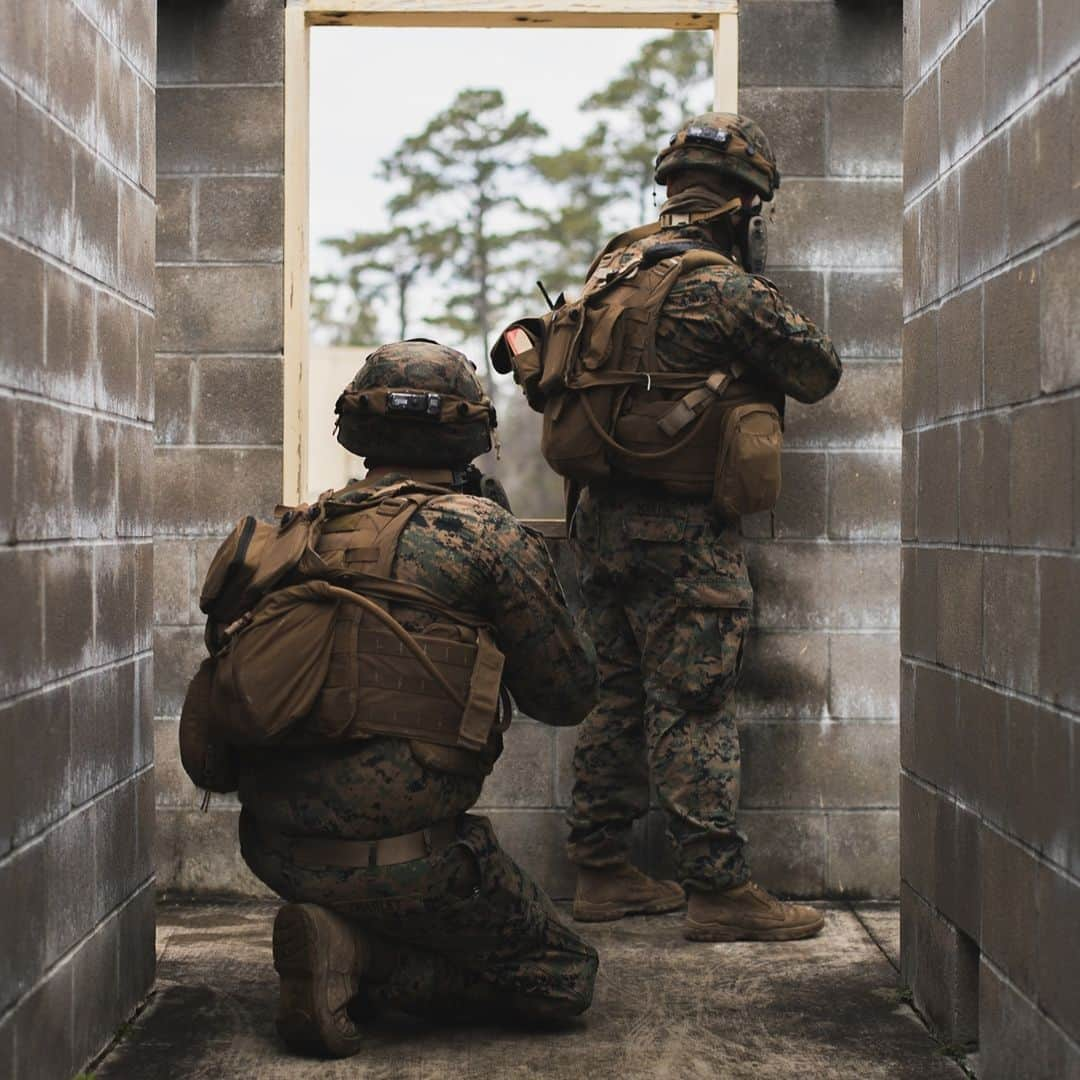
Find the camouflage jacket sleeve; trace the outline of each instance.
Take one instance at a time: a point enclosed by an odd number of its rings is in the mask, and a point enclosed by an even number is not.
[[[527,715],[547,724],[565,726],[580,723],[593,705],[596,678],[595,653],[588,638],[578,633],[542,537],[519,524],[512,530],[500,531],[500,548],[495,566],[494,622],[500,646],[506,657],[504,679],[519,708]]]
[[[667,299],[657,328],[657,344],[661,357],[676,369],[695,369],[714,364],[718,358],[741,363],[749,377],[756,378],[800,402],[814,403],[834,390],[841,376],[841,363],[827,335],[785,302],[776,287],[769,281],[736,268],[708,268],[692,272],[680,280]]]

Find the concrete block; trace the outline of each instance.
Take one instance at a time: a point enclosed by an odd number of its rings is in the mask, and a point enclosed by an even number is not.
[[[998,684],[1031,694],[1037,692],[1039,649],[1039,607],[1035,557],[1015,554],[987,554],[984,563],[984,632],[983,675]]]
[[[935,841],[937,833],[937,819],[942,799],[938,794],[903,773],[900,782],[900,844],[902,881],[922,896],[932,899],[935,870]]]
[[[835,539],[899,539],[901,460],[900,452],[885,451],[872,453],[852,452],[831,454],[829,460],[829,537]]]
[[[71,252],[73,223],[72,139],[45,113],[22,98],[17,108],[16,129],[16,200],[19,236],[59,259],[66,260]]]
[[[1005,823],[1008,804],[1013,796],[1009,745],[1010,741],[1008,707],[1008,699],[1001,692],[960,678],[956,706],[956,756],[948,782],[961,798],[985,818],[998,824]]]
[[[76,414],[73,459],[73,513],[75,534],[81,538],[113,537],[116,529],[116,516],[117,424],[88,414]]]
[[[137,343],[138,359],[138,418],[152,422],[154,418],[154,368],[157,334],[154,314],[141,311],[138,314],[138,339]]]
[[[938,403],[937,416],[944,418],[978,409],[982,403],[983,371],[983,291],[980,285],[955,296],[942,305],[938,317],[937,355],[938,359],[937,382]]]
[[[1008,416],[997,414],[962,423],[960,429],[959,539],[963,543],[993,543],[1004,545],[1009,541],[1009,485],[1010,425]]]
[[[1038,867],[1038,923],[1039,933],[1038,962],[1038,996],[1041,1007],[1068,1032],[1080,1032],[1080,985],[1075,977],[1075,967],[1071,959],[1080,954],[1080,921],[1075,916],[1080,907],[1080,887],[1052,867],[1043,864]]]
[[[71,683],[71,742],[70,793],[72,806],[80,806],[117,782],[131,771],[132,748],[130,726],[135,707],[135,675],[133,663],[87,673]]]
[[[132,543],[99,546],[94,549],[94,633],[95,655],[99,662],[106,662],[132,653],[134,644],[136,573],[136,548]]]
[[[46,891],[43,845],[37,844],[16,852],[6,862],[0,878],[0,901],[5,912],[19,912],[19,919],[8,917],[0,921],[0,947],[5,960],[5,977],[0,983],[0,1009],[6,1009],[33,985],[44,966],[45,944],[45,905],[40,902]]]
[[[132,765],[135,770],[153,763],[154,736],[153,731],[154,720],[153,680],[153,657],[146,653],[135,660],[135,702],[133,760]]]
[[[70,808],[69,783],[70,709],[68,688],[63,685],[24,699],[9,708],[3,725],[9,747],[4,757],[5,786],[10,785],[14,821],[0,823],[0,847],[16,846],[35,836],[63,815]]]
[[[117,433],[118,465],[117,530],[118,536],[149,536],[151,531],[152,465],[153,444],[151,430],[129,425],[120,425]]]
[[[111,1039],[122,1018],[118,1000],[118,981],[117,920],[111,919],[97,927],[72,957],[74,1014],[72,1018],[74,1059],[77,1063],[86,1063],[92,1060]]]
[[[958,522],[959,446],[958,425],[946,424],[941,426],[925,430],[919,435],[918,516],[920,540],[953,542],[957,539]]]
[[[283,89],[279,86],[243,86],[191,87],[159,86],[157,97],[158,170],[164,174],[276,173],[283,168]]]
[[[1038,919],[1032,917],[1037,910],[1038,895],[1037,882],[1038,863],[1027,851],[995,831],[984,827],[982,831],[981,930],[980,945],[983,953],[1009,974],[1013,982],[1024,992],[1033,995],[1037,987],[1037,947]]]
[[[264,517],[280,498],[281,476],[281,451],[277,448],[229,450],[223,449],[205,449],[197,450],[160,448],[155,455],[155,518],[159,531],[179,535],[225,535],[239,518],[248,513]]]
[[[933,421],[938,413],[938,369],[937,356],[938,312],[930,309],[903,324],[902,418],[905,430]]]
[[[1047,83],[1056,75],[1061,72],[1080,55],[1080,40],[1076,34],[1075,11],[1070,0],[1043,0],[1041,7],[1042,29],[1042,83]]]
[[[155,936],[156,911],[155,907],[156,891],[152,880],[133,895],[117,915],[117,932],[119,989],[119,1016],[130,1016],[145,999],[153,987],[156,967]]]
[[[138,342],[137,311],[133,306],[103,291],[97,298],[97,354],[95,403],[100,410],[134,417],[137,410],[137,346]]]
[[[95,856],[94,807],[90,806],[67,817],[48,832],[43,840],[45,879],[48,884],[48,901],[45,905],[45,965],[51,965],[89,933],[95,925],[95,896],[103,884],[96,879]]]
[[[92,406],[94,399],[94,358],[95,292],[90,286],[59,270],[49,267],[45,274],[47,317],[45,327],[45,368],[42,386],[51,396]]]
[[[747,545],[756,596],[755,626],[766,629],[801,629],[844,628],[889,629],[897,625],[896,596],[899,561],[895,550],[881,545],[820,547],[815,545],[769,541],[761,545],[752,542]]]
[[[937,594],[938,552],[932,549],[905,548],[902,553],[901,598],[901,649],[904,654],[930,660],[936,659]]]
[[[745,115],[752,117],[767,133],[777,155],[777,163],[782,176],[821,176],[825,174],[825,142],[823,136],[825,129],[826,91],[818,89],[783,87],[748,87],[740,87],[739,106]]]
[[[76,132],[81,139],[93,144],[95,129],[95,65],[93,61],[99,35],[91,23],[75,5],[64,0],[50,0],[43,7],[47,8],[48,24],[47,49],[49,72],[47,101],[50,111]],[[44,20],[46,13],[43,9],[39,16]]]
[[[153,872],[155,828],[155,788],[153,770],[148,770],[138,775],[133,782],[135,798],[135,857],[132,883],[141,883],[149,881],[152,877]]]
[[[940,124],[941,146],[940,167],[943,171],[974,147],[982,137],[985,129],[985,98],[986,94],[984,69],[985,47],[984,21],[980,20],[971,24],[943,58],[940,74],[941,98],[941,119]]]
[[[943,231],[948,225],[942,220],[941,187],[940,183],[925,192],[916,205],[918,221],[915,247],[912,253],[915,305],[919,310],[933,304],[939,299],[940,290],[936,287],[940,277]]]
[[[43,670],[42,629],[43,619],[42,602],[42,568],[43,552],[36,549],[6,547],[0,550],[0,568],[5,584],[6,601],[12,611],[20,611],[21,618],[0,621],[0,670],[7,693],[15,694],[40,684]]]
[[[283,364],[279,358],[208,357],[198,360],[194,418],[194,440],[198,443],[231,443],[280,445],[282,440],[283,418]]]
[[[775,84],[779,70],[783,72],[787,85],[898,86],[901,78],[901,43],[899,10],[880,11],[795,0],[776,2],[750,5],[740,15],[741,82],[747,86]]]
[[[280,261],[282,257],[283,229],[283,185],[280,177],[208,178],[200,182],[196,227],[199,258],[204,261],[253,262]]]
[[[17,163],[15,157],[9,154],[0,161],[0,226],[14,234],[16,227]],[[17,97],[14,87],[5,84],[0,90],[0,139],[5,146],[14,146],[17,138]]]
[[[1032,259],[988,280],[985,286],[985,384],[987,406],[994,406],[1027,400],[1039,394],[1040,378],[1039,318],[1040,302],[1039,264],[1037,259]]]
[[[912,728],[910,742],[912,771],[921,778],[940,787],[947,788],[952,786],[952,775],[957,749],[957,699],[958,681],[952,673],[933,668],[918,668],[916,673],[912,712]]]
[[[816,811],[745,810],[739,813],[739,826],[749,837],[748,856],[755,881],[771,891],[784,896],[819,897],[824,893],[825,882],[826,814]]]
[[[153,195],[156,189],[156,94],[152,83],[140,81],[138,85],[138,138],[139,172],[137,178],[141,187]]]
[[[154,725],[154,768],[153,773],[156,805],[160,807],[195,809],[199,807],[203,794],[189,779],[181,764],[178,739],[178,720],[170,717],[156,719]],[[234,805],[235,799],[225,795],[215,798],[215,806]]]
[[[0,544],[6,545],[13,542],[15,525],[15,488],[16,404],[14,398],[6,397],[0,400]]]
[[[797,717],[817,719],[827,716],[828,671],[828,639],[825,634],[806,632],[770,633],[754,631],[746,645],[742,669],[735,697],[735,707],[738,718],[778,718],[789,719]]]
[[[42,556],[45,668],[52,677],[62,676],[87,666],[94,658],[94,548],[63,545],[44,551]]]
[[[73,1059],[72,996],[72,964],[68,961],[56,968],[19,1004],[15,1019],[16,1077],[70,1077],[80,1064]]]
[[[937,211],[939,222],[936,275],[938,296],[946,295],[958,286],[960,279],[960,170],[954,170],[937,186]]]
[[[160,627],[156,629],[154,637],[155,671],[155,716],[179,716],[188,684],[206,655],[201,626],[182,627]]]
[[[785,438],[789,447],[824,447],[899,448],[900,432],[901,364],[889,362],[846,362],[842,379],[836,390],[821,402],[809,406],[790,401],[786,414]]]
[[[92,804],[89,812],[93,815],[95,872],[98,884],[93,896],[96,921],[100,921],[122,903],[134,890],[137,883],[136,862],[137,829],[135,783],[131,780],[112,790],[104,797]]]
[[[769,277],[780,290],[787,303],[812,321],[819,327],[825,326],[827,312],[825,283],[826,275],[823,271],[798,269],[774,269],[769,266]]]
[[[282,81],[284,74],[283,47],[283,24],[276,6],[260,0],[238,0],[226,6],[202,8],[193,19],[192,48],[192,63],[199,82],[267,82]]]
[[[896,633],[879,634],[833,635],[830,640],[829,712],[831,717],[859,719],[869,718],[896,719],[899,714],[899,642]]]
[[[1069,557],[1041,559],[1039,567],[1039,695],[1075,712],[1080,706],[1080,691],[1076,676],[1080,666],[1080,618],[1077,601],[1080,591],[1080,562],[1075,555]]]
[[[187,356],[161,356],[156,358],[154,386],[155,392],[155,418],[154,435],[156,443],[166,445],[189,444],[193,441],[192,430],[193,409],[192,390],[193,361]]]
[[[826,894],[854,899],[894,899],[899,893],[899,823],[897,810],[869,810],[850,813],[831,813],[827,815],[828,841],[828,859],[825,884]]]
[[[1039,84],[1039,18],[1025,0],[995,0],[987,6],[985,18],[986,32],[986,70],[995,76],[987,81],[987,129],[993,129],[1037,91]]]
[[[949,44],[957,35],[960,25],[960,0],[931,0],[920,5],[920,35],[919,46],[921,71],[926,71],[938,61]]]
[[[8,384],[27,389],[41,389],[44,370],[43,362],[45,273],[42,259],[0,239],[0,287],[8,299],[9,315],[0,321],[0,359]]]
[[[99,158],[78,144],[73,144],[74,196],[74,212],[72,263],[91,276],[109,284],[114,284],[117,279],[118,251],[118,203],[117,180],[115,172]]]
[[[960,281],[967,282],[1005,260],[1007,252],[1007,137],[999,133],[984,143],[959,166],[959,197],[958,252]]]
[[[742,807],[749,809],[811,809],[897,806],[897,782],[898,726],[891,723],[845,722],[802,723],[748,722],[739,728],[742,753]]]
[[[116,20],[116,38],[123,52],[143,78],[152,82],[155,76],[157,45],[156,39],[157,5],[149,0],[129,0],[122,5],[123,13]]]
[[[911,87],[917,82],[921,74],[920,37],[920,0],[903,0],[902,53],[902,86]]]
[[[981,552],[968,549],[947,549],[939,552],[939,591],[937,637],[937,656],[939,663],[975,676],[980,676],[983,647],[982,637],[983,595],[983,557]]]
[[[512,724],[504,738],[504,751],[491,775],[485,782],[479,805],[483,808],[531,807],[548,808],[554,804],[554,729],[532,721],[521,720]]]
[[[882,273],[874,272],[854,273],[836,272],[829,275],[829,330],[833,343],[840,355],[863,358],[899,356],[901,352],[902,304],[901,274],[895,270]]]
[[[825,454],[800,452],[794,453],[788,452],[783,455],[782,466],[783,481],[781,495],[772,514],[773,530],[771,534],[783,538],[817,538],[825,535],[827,520],[827,458]]]
[[[96,122],[97,139],[96,150],[128,177],[136,181],[139,177],[138,128],[138,76],[119,51],[99,35],[97,41],[97,99]]]
[[[795,179],[785,184],[773,203],[773,229],[770,236],[770,258],[775,265],[880,269],[899,266],[901,261],[900,233],[896,226],[901,212],[901,193],[899,180],[841,180]],[[846,208],[841,217],[833,211],[839,204]]]
[[[4,8],[0,16],[0,62],[5,73],[31,96],[38,100],[44,100],[47,92],[46,76],[48,51],[47,22],[38,11],[21,5],[13,5]]]
[[[153,198],[139,188],[121,182],[119,189],[118,272],[118,286],[123,293],[146,307],[153,307],[155,296],[155,204]]]
[[[557,728],[555,732],[555,805],[561,808],[570,804],[574,779],[573,766],[573,756],[578,733],[576,728]]]
[[[958,1045],[974,1042],[979,1033],[979,952],[977,944],[945,919],[910,888],[901,887],[901,978],[912,990],[916,1006],[941,1038]]]
[[[1073,1078],[1080,1074],[1080,1051],[1029,999],[1019,992],[985,959],[980,965],[979,984],[980,1043],[979,1048],[980,1076],[986,1080],[1009,1080],[1020,1076]]]
[[[918,445],[919,437],[917,431],[903,434],[902,447],[901,509],[901,538],[906,541],[917,539],[917,491],[918,469]],[[963,452],[963,442],[961,442],[961,452]]]
[[[171,625],[186,625],[191,621],[193,584],[192,577],[192,547],[191,542],[159,539],[154,542],[154,598],[155,620],[158,624]]]
[[[937,833],[935,841],[935,861],[934,902],[941,914],[971,939],[978,940],[981,926],[981,888],[982,834],[984,826],[977,815],[968,811],[958,803],[947,800],[941,803],[937,820]]]
[[[1018,254],[1041,242],[1049,240],[1068,228],[1080,211],[1080,194],[1074,184],[1073,146],[1075,138],[1072,132],[1075,91],[1071,94],[1067,83],[1063,82],[1046,94],[1037,104],[1021,113],[1009,129],[1009,170],[1008,189],[1009,247],[1012,254]]]
[[[940,136],[939,131],[940,100],[938,71],[934,72],[908,95],[904,104],[903,145],[904,175],[904,196],[907,201],[930,185],[939,175]]]
[[[282,346],[282,272],[279,266],[252,265],[232,267],[161,267],[158,276],[158,305],[159,349],[168,352],[279,352]]]
[[[1041,261],[1041,303],[1039,324],[1041,329],[1041,389],[1048,393],[1080,385],[1080,302],[1075,285],[1080,273],[1080,237],[1073,237],[1043,253]]]
[[[829,96],[828,172],[832,175],[863,176],[900,176],[902,168],[902,99],[900,86],[877,89],[830,90]]]
[[[1067,548],[1072,545],[1074,528],[1073,425],[1075,408],[1072,401],[1043,402],[1016,412],[1011,417],[1010,457],[1010,540],[1015,545]]]
[[[135,543],[134,547],[135,563],[135,614],[133,631],[134,647],[139,652],[147,651],[152,647],[154,554],[152,538],[146,537]]]
[[[192,179],[167,177],[159,180],[157,193],[156,246],[157,262],[188,261],[193,258],[194,216],[194,191],[196,182]]]

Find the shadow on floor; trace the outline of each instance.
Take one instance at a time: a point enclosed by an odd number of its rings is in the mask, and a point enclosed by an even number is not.
[[[776,1078],[780,1080],[931,1080],[962,1077],[899,997],[895,965],[899,914],[894,906],[828,907],[825,932],[813,941],[778,944],[691,944],[681,939],[681,915],[631,920],[583,928],[602,956],[594,1005],[578,1024],[557,1032],[540,1033],[491,1027],[432,1027],[404,1017],[383,1017],[372,1027],[370,1049],[345,1062],[310,1061],[289,1056],[273,1030],[277,983],[269,951],[273,904],[167,904],[159,909],[157,990],[149,1005],[95,1071],[96,1080],[213,1080],[352,1077],[364,1080],[527,1077],[545,1080],[643,1080],[647,1078]]]

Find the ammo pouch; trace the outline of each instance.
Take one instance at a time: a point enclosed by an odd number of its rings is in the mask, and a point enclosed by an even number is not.
[[[675,494],[711,497],[715,512],[726,519],[771,508],[779,497],[783,396],[719,370],[704,374],[661,370],[655,347],[656,328],[666,298],[681,275],[707,265],[731,265],[730,259],[716,252],[688,249],[683,245],[658,245],[643,251],[634,244],[658,228],[650,225],[615,239],[596,261],[580,299],[561,305],[541,318],[518,320],[503,333],[491,354],[496,371],[513,370],[532,407],[543,412],[541,450],[552,469],[574,483],[606,479],[612,471],[654,481]],[[513,350],[509,333],[526,336],[531,347]]]

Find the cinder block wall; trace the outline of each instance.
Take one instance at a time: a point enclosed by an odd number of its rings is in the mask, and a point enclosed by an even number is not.
[[[902,968],[920,1009],[955,1043],[979,1039],[981,1077],[1061,1077],[1080,1073],[1080,996],[1075,964],[1080,948],[1080,596],[1078,449],[1080,362],[1080,172],[1080,21],[1070,0],[908,1],[905,14],[904,445],[902,632]]]
[[[826,0],[744,0],[741,19],[742,108],[767,126],[786,176],[777,204],[771,272],[794,299],[833,331],[848,368],[841,389],[825,406],[790,410],[784,499],[775,516],[749,522],[759,630],[748,654],[741,708],[746,754],[744,814],[761,880],[788,893],[894,896],[897,890],[897,668],[899,488],[900,18],[896,7],[863,15]],[[183,692],[203,650],[194,594],[219,537],[244,512],[266,513],[280,496],[282,79],[280,5],[264,0],[233,0],[224,4],[163,7],[159,48],[159,302],[161,333],[157,365],[156,642],[160,882],[178,890],[257,890],[238,856],[234,802],[217,798],[205,816],[176,759],[175,732]],[[511,729],[504,757],[486,788],[483,805],[509,849],[559,897],[573,891],[563,847],[574,735],[522,720]],[[653,815],[640,832],[639,854],[647,866],[664,869],[663,822]],[[555,551],[565,582],[574,578],[566,551]]]
[[[0,392],[0,568],[4,599],[0,649],[0,1076],[32,1080],[66,1080],[98,1052],[148,991],[154,975],[153,812],[150,651],[152,568],[149,499],[153,383],[154,107],[155,5],[151,0],[110,3],[55,0],[49,3],[5,3],[0,14]]]

